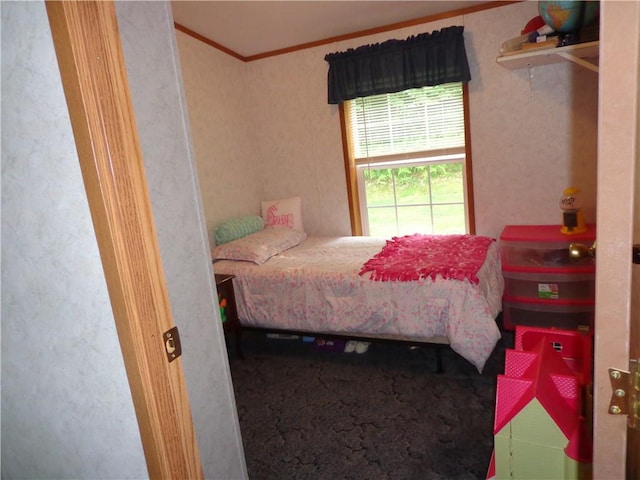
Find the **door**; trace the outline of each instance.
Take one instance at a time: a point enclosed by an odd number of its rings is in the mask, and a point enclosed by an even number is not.
[[[640,472],[625,468],[626,458],[638,458],[635,434],[627,434],[627,416],[609,414],[608,409],[612,391],[608,372],[609,368],[628,370],[630,354],[638,357],[639,289],[638,266],[632,267],[631,256],[632,244],[640,241],[639,229],[638,152],[639,124],[638,120],[639,78],[640,2],[608,1],[601,2],[598,142],[597,259],[594,388],[594,442],[593,479],[606,479],[640,478]]]
[[[82,173],[132,397],[150,478],[171,478],[200,479],[203,475],[179,352],[179,338],[172,329],[173,323],[148,192],[113,1],[66,2],[48,1],[46,5]]]

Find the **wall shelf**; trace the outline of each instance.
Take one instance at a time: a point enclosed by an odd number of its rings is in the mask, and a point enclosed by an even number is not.
[[[597,61],[599,54],[599,41],[592,41],[579,44],[570,45],[562,47],[525,51],[521,53],[510,54],[497,57],[497,63],[507,68],[512,70],[569,61],[573,62],[581,66],[597,73],[598,69]]]

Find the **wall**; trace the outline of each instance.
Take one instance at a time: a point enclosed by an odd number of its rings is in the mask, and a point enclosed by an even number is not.
[[[85,193],[45,8],[44,2],[2,2],[2,390],[2,478],[146,478],[147,471],[139,433]]]
[[[0,5],[2,20],[2,478],[144,478],[148,477],[141,442],[91,221],[45,9],[44,2],[4,2]],[[167,2],[120,2],[116,6],[160,249],[175,323],[180,329],[183,348],[182,360],[204,472],[208,478],[247,478],[226,353],[209,259],[206,227],[189,139],[189,130],[177,61],[173,22]]]
[[[260,214],[260,201],[262,197],[261,170],[261,157],[253,139],[252,108],[248,93],[247,65],[228,55],[176,30],[188,109],[192,127],[194,152],[197,160],[197,169],[202,187],[202,200],[206,213],[207,232],[212,232],[216,224],[233,217],[246,214]]]
[[[251,107],[244,111],[247,126],[241,128],[248,141],[254,141],[259,155],[240,176],[251,175],[260,168],[262,188],[236,189],[238,172],[225,170],[230,161],[224,156],[214,155],[204,160],[196,148],[198,162],[220,172],[220,177],[201,179],[204,191],[213,186],[228,204],[254,208],[256,194],[271,199],[300,193],[303,197],[305,226],[311,235],[349,235],[350,231],[338,109],[326,103],[326,53],[438,29],[455,24],[463,25],[472,78],[469,84],[471,132],[477,233],[497,237],[505,224],[561,223],[561,213],[558,202],[564,188],[574,184],[582,189],[587,221],[595,221],[597,109],[597,74],[570,63],[536,67],[532,70],[510,71],[495,62],[501,43],[519,34],[524,25],[537,14],[537,2],[523,2],[467,15],[267,58],[245,64]],[[223,53],[210,54],[206,62],[184,62],[195,49],[210,48],[195,39],[179,34],[180,57],[185,78],[217,74]],[[222,121],[246,106],[227,98],[205,118],[190,116],[194,129],[194,144],[209,124]],[[210,92],[197,89],[190,91],[190,84],[186,81],[187,97],[205,102]],[[215,141],[242,156],[241,150],[219,134]],[[208,226],[221,218],[205,204]],[[231,85],[234,80],[216,79]]]
[[[179,328],[183,352],[181,356],[203,468],[207,478],[240,479],[247,475],[224,337],[210,259],[209,246],[196,167],[193,158],[184,92],[178,66],[177,49],[170,4],[166,2],[124,1],[116,4],[122,42],[156,227],[174,322]]]
[[[497,236],[504,224],[559,224],[562,216],[558,203],[563,190],[573,184],[582,189],[586,220],[595,224],[596,186],[597,120],[598,74],[568,62],[522,70],[510,71],[495,62],[496,53],[503,40],[517,35],[528,20],[537,14],[536,2],[524,2],[464,17],[466,26],[470,33],[470,61],[473,79],[469,84],[471,99],[471,135],[473,154],[476,219],[479,232]]]
[[[306,231],[311,235],[351,235],[338,106],[327,104],[327,65],[323,58],[325,54],[336,49],[334,45],[305,50],[253,62],[248,65],[253,109],[252,114],[256,121],[255,135],[261,150],[262,176],[265,200],[300,195],[303,200],[303,220]]]

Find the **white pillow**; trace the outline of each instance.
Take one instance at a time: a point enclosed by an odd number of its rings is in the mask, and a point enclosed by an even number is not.
[[[265,224],[265,228],[279,227],[286,227],[301,231],[304,231],[302,219],[302,206],[301,197],[297,196],[292,198],[264,201],[261,202],[261,207],[262,217]]]
[[[212,260],[236,260],[253,262],[260,265],[267,261],[269,258],[297,245],[307,238],[306,233],[295,229],[279,227],[265,229],[230,242],[217,246],[212,249]]]

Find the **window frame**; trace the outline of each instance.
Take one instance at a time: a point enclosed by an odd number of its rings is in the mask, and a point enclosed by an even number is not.
[[[363,236],[363,227],[361,217],[361,205],[357,164],[351,154],[353,150],[349,133],[344,103],[339,103],[339,109],[344,162],[352,235],[357,236]],[[469,94],[467,82],[462,82],[462,87],[465,145],[465,156],[463,176],[465,183],[466,201],[468,214],[468,234],[476,234],[473,184],[470,127],[469,114]]]
[[[446,163],[451,163],[462,164],[463,198],[462,203],[457,202],[444,204],[431,202],[415,205],[395,204],[393,206],[396,212],[406,207],[424,206],[429,208],[432,223],[433,221],[433,208],[444,205],[460,204],[466,207],[467,203],[466,178],[466,172],[464,168],[465,161],[464,156],[464,149],[460,148],[460,155],[450,155],[463,157],[458,159],[445,159],[435,160],[415,159],[404,162],[400,165],[390,165],[389,162],[373,162],[369,165],[361,164],[356,165],[358,189],[358,193],[360,204],[360,212],[367,208],[381,208],[376,206],[368,207],[365,203],[365,181],[364,177],[366,169],[381,169],[407,167],[429,167]],[[366,218],[360,217],[362,232],[363,235],[370,235],[367,214]],[[468,233],[469,229],[468,216],[465,219],[465,229]],[[430,200],[433,193],[431,189],[429,194]],[[382,208],[392,207],[391,205]]]

